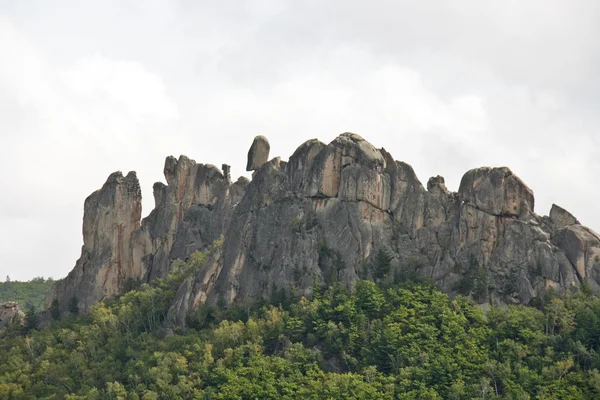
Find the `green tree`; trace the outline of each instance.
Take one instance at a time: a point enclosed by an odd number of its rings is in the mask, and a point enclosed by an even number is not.
[[[390,271],[392,257],[389,251],[386,247],[381,247],[376,256],[375,262],[374,275],[376,279],[383,279]]]
[[[44,305],[45,298],[54,284],[53,279],[46,279],[38,277],[26,282],[12,281],[8,275],[5,282],[0,282],[0,303],[10,302],[13,301],[18,303],[22,309],[26,308],[29,306],[34,306],[38,309],[41,309]]]
[[[30,332],[39,328],[39,317],[37,314],[35,307],[32,307],[27,310],[25,314],[24,325],[24,330],[26,333],[30,333]]]
[[[54,320],[58,320],[60,317],[60,311],[59,306],[58,299],[53,299],[53,300],[49,309],[51,315],[53,319]]]
[[[76,296],[72,296],[69,301],[68,306],[68,310],[70,314],[74,315],[78,315],[80,310],[79,309],[78,300]]]

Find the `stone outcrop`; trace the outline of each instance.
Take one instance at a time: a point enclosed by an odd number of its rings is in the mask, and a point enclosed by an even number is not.
[[[20,309],[16,302],[8,302],[0,305],[0,330],[5,328],[8,324],[15,323],[22,323],[24,317],[24,313]]]
[[[170,262],[178,258],[184,258],[217,240],[225,231],[236,203],[240,201],[248,181],[244,177],[231,184],[228,165],[224,173],[213,165],[198,164],[184,155],[177,159],[171,156],[165,160],[164,173],[167,184],[157,183],[153,187],[155,208],[145,219],[141,221],[141,191],[135,172],[131,172],[124,178],[120,172],[113,173],[101,189],[90,196],[85,202],[83,224],[84,243],[81,256],[75,267],[67,277],[56,284],[46,301],[47,308],[54,299],[58,301],[60,310],[64,313],[73,297],[77,299],[80,310],[84,311],[100,300],[120,294],[129,280],[147,282],[158,277],[164,277],[168,274]]]
[[[260,135],[255,137],[255,138],[248,153],[248,157],[246,171],[253,171],[258,169],[268,161],[270,149],[270,145],[266,137]]]
[[[387,282],[419,278],[434,282],[445,292],[468,294],[481,303],[528,303],[549,289],[566,290],[587,283],[594,290],[600,290],[600,236],[579,223],[570,213],[555,205],[548,216],[536,215],[533,191],[507,167],[474,169],[463,175],[458,192],[449,191],[442,176],[430,177],[425,188],[409,164],[396,160],[384,149],[377,149],[357,134],[344,133],[327,145],[315,139],[303,143],[286,162],[277,157],[269,160],[268,140],[257,136],[248,155],[248,169],[254,171],[251,182],[243,177],[232,183],[227,164],[220,170],[210,165],[198,164],[184,156],[166,159],[164,172],[167,184],[157,183],[154,187],[155,209],[139,224],[139,214],[134,214],[140,197],[125,197],[128,178],[110,179],[87,205],[84,220],[84,249],[74,271],[57,286],[52,296],[62,304],[71,296],[77,296],[83,308],[121,291],[127,278],[147,281],[167,275],[171,260],[187,257],[223,236],[225,240],[196,276],[187,278],[179,289],[170,314],[175,321],[184,325],[186,314],[203,302],[214,304],[221,299],[230,302],[252,301],[261,297],[269,298],[276,290],[292,290],[298,295],[311,296],[315,281],[323,286],[338,282],[349,285],[359,278]],[[378,265],[377,256],[381,251],[389,255],[389,264]]]
[[[328,145],[312,139],[301,145],[285,164],[275,158],[256,172],[233,216],[233,221],[225,235],[223,250],[193,279],[189,279],[179,291],[174,312],[181,324],[186,312],[203,302],[215,302],[221,297],[231,302],[270,296],[277,289],[293,288],[297,295],[311,295],[314,276],[324,285],[339,281],[349,285],[356,279],[392,280],[418,277],[433,281],[447,292],[469,294],[481,303],[528,303],[549,288],[561,290],[580,286],[584,278],[597,280],[595,263],[599,237],[555,210],[550,217],[541,217],[534,213],[535,200],[532,190],[507,167],[473,169],[464,175],[457,194],[448,190],[442,176],[430,178],[425,189],[410,165],[396,160],[384,149],[376,149],[358,135],[348,133],[341,135]],[[376,272],[375,257],[381,249],[392,256],[388,271]]]
[[[516,176],[507,167],[495,168],[484,167],[471,170],[464,175],[461,181],[459,191],[462,200],[489,214],[500,216],[517,216],[524,212],[533,210],[534,206],[534,199],[533,192]]]
[[[130,245],[133,232],[140,227],[141,209],[141,192],[139,182],[135,172],[131,172],[124,176],[120,171],[110,175],[101,189],[93,193],[85,200],[83,226],[83,243],[81,255],[74,268],[65,279],[59,281],[54,285],[52,300],[57,297],[61,310],[66,310],[71,299],[76,298],[81,309],[85,310],[91,305],[104,298],[118,294],[127,278],[137,275],[130,251]]]
[[[557,231],[554,236],[554,240],[559,247],[563,250],[570,263],[574,268],[577,275],[580,280],[585,280],[591,285],[593,290],[596,291],[600,289],[599,283],[600,281],[600,235],[588,228],[577,224],[572,224]]]
[[[570,225],[580,225],[580,222],[570,213],[566,210],[559,206],[555,204],[553,204],[550,211],[549,218],[554,227],[560,229]]]
[[[222,235],[229,223],[234,206],[240,201],[248,181],[244,177],[232,184],[228,168],[225,164],[225,173],[212,165],[198,164],[184,155],[179,158],[167,157],[164,170],[167,185],[156,183],[153,188],[155,204],[154,210],[142,221],[141,229],[134,234],[132,248],[135,263],[140,266],[140,278],[146,281],[159,277],[166,277],[171,260],[186,257],[210,244]]]

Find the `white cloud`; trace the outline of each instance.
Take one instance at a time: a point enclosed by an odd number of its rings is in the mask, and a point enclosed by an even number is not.
[[[5,239],[0,268],[18,279],[39,275],[62,276],[72,268],[81,244],[81,215],[83,199],[100,186],[112,170],[141,167],[141,175],[150,179],[146,157],[156,157],[159,165],[163,150],[161,142],[170,140],[167,135],[162,137],[163,129],[178,120],[178,107],[169,96],[160,77],[148,71],[136,62],[116,60],[96,54],[65,67],[52,65],[32,42],[5,18],[0,23],[0,53],[11,61],[0,65],[0,104],[10,105],[11,113],[2,116],[3,121],[17,120],[2,129],[2,184],[8,194],[0,202],[3,212],[3,224],[10,237]],[[146,206],[151,207],[151,196],[147,196]]]

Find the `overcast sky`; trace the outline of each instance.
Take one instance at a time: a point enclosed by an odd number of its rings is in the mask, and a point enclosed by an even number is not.
[[[589,227],[600,230],[600,51],[600,4],[597,0],[411,1],[300,0],[218,1],[18,1],[0,0],[0,277],[23,280],[38,276],[60,278],[71,270],[80,254],[84,198],[103,184],[110,172],[136,170],[142,184],[144,216],[153,208],[152,183],[161,180],[165,156],[185,154],[199,162],[232,165],[233,178],[244,173],[247,152],[254,136],[262,133],[271,141],[271,155],[287,159],[302,142],[315,137],[327,142],[344,131],[357,132],[378,147],[384,147],[397,159],[410,163],[424,184],[431,175],[443,175],[450,189],[456,190],[465,171],[478,166],[510,166],[536,193],[536,213],[547,214],[553,202],[565,207]]]

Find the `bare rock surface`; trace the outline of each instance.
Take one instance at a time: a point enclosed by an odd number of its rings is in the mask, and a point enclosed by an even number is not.
[[[8,302],[0,305],[0,330],[5,328],[8,324],[13,323],[21,323],[24,317],[24,313],[20,309],[16,302]]]
[[[76,298],[80,309],[85,310],[91,305],[104,298],[118,294],[127,278],[138,274],[129,250],[133,232],[140,227],[141,209],[141,192],[139,182],[134,171],[125,176],[119,171],[110,175],[101,189],[93,193],[85,200],[83,224],[83,244],[80,258],[68,276],[56,283],[47,301],[47,306],[56,298],[62,311],[66,310],[71,299]]]
[[[170,156],[165,159],[164,174],[168,185],[158,182],[153,186],[155,207],[147,217],[141,220],[141,191],[135,172],[131,172],[125,177],[119,172],[110,175],[107,181],[99,191],[93,193],[85,202],[83,225],[84,243],[81,256],[75,267],[67,277],[56,284],[46,301],[46,308],[56,299],[61,311],[65,312],[71,299],[76,298],[80,309],[85,312],[92,305],[99,301],[122,293],[128,280],[147,282],[158,277],[164,277],[168,274],[171,261],[178,258],[185,258],[220,238],[229,223],[233,209],[242,197],[248,182],[245,178],[231,184],[228,167],[224,172],[212,165],[199,164],[185,156],[175,157]]]
[[[570,225],[580,225],[580,223],[571,213],[559,206],[555,204],[553,204],[550,211],[549,218],[554,226],[556,228],[560,229]]]
[[[459,193],[462,201],[466,202],[487,213],[495,215],[518,216],[524,211],[523,207],[533,212],[534,208],[534,198],[533,191],[526,186],[511,170],[506,167],[495,168],[483,167],[468,171],[463,177],[460,184]]]
[[[211,165],[199,164],[184,156],[166,158],[164,169],[166,184],[158,183],[154,186],[155,209],[140,223],[140,188],[134,175],[113,174],[103,187],[86,199],[82,256],[69,276],[57,284],[47,303],[57,298],[62,308],[75,296],[84,310],[99,300],[121,293],[128,278],[147,282],[167,274],[172,260],[186,258],[223,236],[225,241],[196,276],[187,278],[179,289],[170,312],[171,320],[184,325],[186,315],[202,303],[253,301],[261,297],[269,298],[276,290],[294,291],[297,296],[310,296],[315,283],[326,286],[338,282],[350,286],[359,278],[387,282],[418,278],[434,282],[445,292],[467,294],[480,303],[497,304],[528,303],[551,288],[559,291],[579,288],[586,280],[592,290],[600,290],[600,236],[558,206],[553,206],[549,216],[537,216],[533,191],[507,167],[481,167],[466,172],[456,193],[447,188],[443,176],[430,177],[425,188],[410,165],[396,160],[384,149],[378,149],[356,133],[343,133],[327,145],[314,138],[302,144],[286,162],[277,157],[270,159],[268,140],[257,136],[248,154],[248,169],[255,171],[251,180],[242,177],[233,183],[226,163],[221,170]],[[384,252],[390,262],[379,266],[376,260],[379,253]]]
[[[246,170],[249,171],[253,171],[258,169],[268,161],[270,149],[270,145],[266,137],[260,135],[255,137],[250,149],[248,153],[248,158]]]

